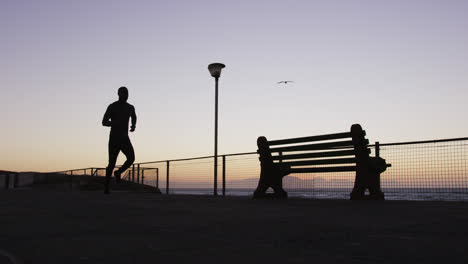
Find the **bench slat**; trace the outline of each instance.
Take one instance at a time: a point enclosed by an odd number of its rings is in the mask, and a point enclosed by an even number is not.
[[[293,168],[289,171],[292,173],[309,173],[328,172],[341,172],[352,171],[356,171],[356,166],[339,166],[335,167],[327,167],[307,168]]]
[[[338,133],[323,135],[305,137],[293,138],[289,139],[285,139],[268,141],[269,145],[275,145],[290,144],[308,142],[314,141],[329,140],[345,138],[350,138],[352,133],[348,132],[344,132],[342,133]]]
[[[355,154],[354,150],[340,150],[338,151],[317,152],[309,153],[297,154],[293,154],[277,156],[272,156],[273,161],[274,160],[289,160],[293,159],[314,158],[328,157],[347,156],[351,156],[355,155]]]
[[[299,161],[283,162],[279,164],[281,164],[291,166],[297,166],[316,165],[320,165],[331,164],[329,165],[337,164],[356,163],[356,159],[354,158],[339,158],[337,159],[325,159],[307,160]]]
[[[321,150],[335,148],[352,148],[353,146],[353,142],[351,141],[340,141],[336,142],[332,142],[324,143],[313,144],[294,146],[271,148],[271,152],[282,152],[295,151],[316,150]]]

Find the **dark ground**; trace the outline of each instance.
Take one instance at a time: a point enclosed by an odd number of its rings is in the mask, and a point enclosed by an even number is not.
[[[255,200],[237,197],[170,196],[151,193],[115,192],[107,197],[99,191],[78,192],[31,190],[0,191],[0,263],[10,263],[9,258],[16,258],[18,263],[209,263],[306,263],[468,263],[468,203],[450,202],[363,201],[327,200]]]

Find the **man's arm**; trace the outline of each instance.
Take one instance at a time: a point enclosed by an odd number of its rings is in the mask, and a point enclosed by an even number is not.
[[[111,126],[110,107],[111,106],[109,106],[106,111],[103,117],[102,124],[104,126],[110,127]]]
[[[137,118],[135,111],[135,109],[136,108],[132,107],[131,120],[131,127],[130,132],[131,132],[135,131]]]

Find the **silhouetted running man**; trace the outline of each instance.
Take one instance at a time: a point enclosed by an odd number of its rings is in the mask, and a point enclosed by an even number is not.
[[[123,172],[131,166],[135,159],[134,150],[128,135],[128,130],[129,120],[131,117],[131,127],[130,132],[135,131],[136,121],[137,119],[134,106],[128,103],[127,104],[128,95],[128,91],[126,87],[119,87],[118,92],[119,100],[109,105],[104,115],[102,125],[111,127],[108,149],[109,153],[109,162],[106,169],[105,188],[104,193],[109,195],[109,185],[111,176],[114,169],[119,152],[122,151],[127,159],[121,168],[120,168],[114,172],[116,183],[120,183],[120,177]]]

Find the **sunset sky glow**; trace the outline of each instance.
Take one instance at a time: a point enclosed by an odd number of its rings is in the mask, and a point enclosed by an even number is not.
[[[226,64],[220,79],[219,110],[219,154],[256,151],[256,138],[261,135],[274,139],[343,132],[358,122],[367,132],[370,141],[391,142],[461,137],[468,136],[468,124],[466,120],[468,91],[468,1],[374,1],[293,1],[178,1],[30,0],[1,0],[0,6],[1,49],[0,58],[2,140],[0,144],[0,170],[29,171],[51,171],[85,167],[106,167],[109,129],[102,126],[101,121],[107,106],[117,99],[117,88],[127,86],[130,94],[128,102],[135,106],[138,119],[136,131],[130,135],[135,148],[137,162],[212,155],[214,128],[214,81],[207,69],[208,63],[219,62]],[[294,84],[278,85],[280,80],[294,80]]]

